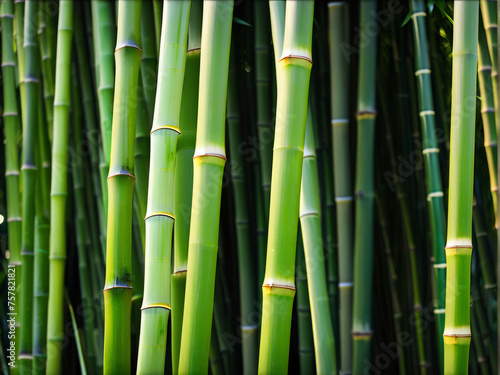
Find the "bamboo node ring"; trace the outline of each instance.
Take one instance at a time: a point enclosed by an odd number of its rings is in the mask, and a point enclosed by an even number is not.
[[[147,215],[144,220],[146,220],[152,217],[157,216],[163,216],[168,217],[174,220],[175,222],[175,218],[173,214],[166,212],[154,212],[154,213]]]
[[[270,283],[268,284],[264,284],[263,283],[262,288],[268,288],[270,289],[275,288],[286,289],[296,291],[296,289],[294,286],[284,285]]]
[[[141,306],[141,311],[144,310],[152,308],[159,308],[166,309],[170,311],[171,311],[171,307],[169,304],[163,303],[155,303],[142,307]]]

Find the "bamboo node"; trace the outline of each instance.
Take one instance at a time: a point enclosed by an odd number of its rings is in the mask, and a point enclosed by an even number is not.
[[[331,125],[337,125],[342,124],[349,123],[349,119],[347,118],[340,118],[336,119],[331,119]]]
[[[369,110],[362,110],[356,112],[356,117],[358,120],[365,119],[373,119],[376,117],[377,113],[377,111]]]
[[[440,152],[439,148],[427,148],[423,150],[422,149],[422,154],[427,155],[425,154],[434,153],[438,153]]]
[[[131,177],[135,179],[135,176],[129,172],[122,166],[120,171],[116,173],[109,174],[107,179],[109,180],[110,178],[120,176],[124,176]]]
[[[154,127],[150,134],[152,134],[157,131],[160,130],[172,130],[178,133],[179,134],[181,134],[179,127],[171,125],[163,125],[155,127]]]
[[[338,284],[338,288],[348,288],[353,287],[353,282],[339,282]]]
[[[425,17],[427,16],[426,12],[417,12],[413,13],[411,17],[413,18],[416,17]]]
[[[3,115],[3,117],[14,116],[18,116],[18,113],[16,112],[4,112]]]
[[[490,65],[485,65],[480,67],[479,67],[478,71],[482,72],[485,71],[490,71],[492,70],[492,66]]]
[[[282,57],[279,61],[279,63],[282,61],[284,61],[292,59],[297,59],[304,60],[312,64],[312,60],[310,57],[301,55],[294,55],[290,53],[291,54]]]
[[[6,14],[2,14],[0,17],[1,18],[9,18],[14,19],[14,15],[12,14],[4,13]]]
[[[168,217],[174,220],[175,222],[175,218],[173,214],[166,212],[154,212],[154,213],[147,215],[144,220],[146,221],[148,219],[155,216],[163,216]]]
[[[481,113],[495,113],[495,108],[483,108],[485,109],[481,109]]]
[[[372,337],[373,333],[372,331],[353,331],[352,329],[351,333],[354,338],[364,339],[368,339]]]
[[[1,67],[13,66],[13,67],[17,66],[15,64],[15,62],[5,62],[1,64]]]
[[[200,50],[202,49],[199,47],[195,48],[189,49],[188,48],[187,53]]]
[[[354,200],[354,197],[352,196],[338,196],[340,197],[335,197],[335,202],[339,202],[352,201]]]
[[[19,176],[20,174],[20,172],[18,171],[9,171],[5,173],[5,177],[14,176]]]
[[[270,289],[275,288],[286,289],[296,291],[296,289],[294,286],[284,285],[269,283],[268,284],[264,284],[263,283],[262,288],[268,288]]]
[[[29,164],[23,164],[21,170],[35,170],[37,169],[35,165]]]
[[[215,157],[225,160],[223,161],[227,161],[227,159],[224,155],[220,154],[212,153],[203,153],[205,154],[201,154],[193,156],[193,159],[201,157]]]
[[[163,303],[155,303],[142,307],[141,306],[141,311],[144,310],[152,308],[159,308],[166,309],[170,311],[171,311],[171,307],[169,304]]]
[[[22,220],[22,218],[20,217],[9,217],[7,220],[8,224],[10,222],[21,222]]]
[[[418,115],[423,116],[430,115],[434,116],[435,115],[435,111],[433,110],[425,110],[418,113],[420,114]]]
[[[433,267],[436,268],[446,268],[447,266],[447,264],[445,263],[440,263],[438,264],[434,264]]]
[[[132,40],[129,40],[119,46],[117,44],[117,46],[115,50],[115,54],[118,50],[129,47],[137,49],[137,50],[142,52],[142,50],[136,42]]]
[[[416,71],[415,72],[415,76],[418,76],[424,74],[431,74],[431,69],[425,68],[421,69],[420,69]]]
[[[187,269],[182,269],[184,270],[179,270],[174,272],[173,274],[175,275],[183,273],[187,273]]]

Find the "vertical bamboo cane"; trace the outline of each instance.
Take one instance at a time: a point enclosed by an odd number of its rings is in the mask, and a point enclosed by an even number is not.
[[[189,230],[193,185],[193,159],[195,147],[198,106],[198,97],[200,57],[202,10],[202,0],[192,1],[188,34],[188,49],[186,55],[185,73],[182,94],[180,120],[179,126],[181,133],[178,140],[175,170],[175,204],[174,208],[176,220],[174,228],[174,265],[171,283],[172,293],[172,308],[171,316],[172,328],[172,374],[178,374],[179,357],[183,317],[189,240]]]
[[[7,198],[8,248],[10,252],[8,273],[9,277],[14,273],[15,277],[8,280],[15,282],[16,289],[8,288],[8,310],[16,316],[14,336],[19,337],[20,302],[18,298],[11,300],[12,296],[21,296],[18,292],[21,279],[21,258],[22,236],[22,225],[19,176],[19,156],[17,140],[19,131],[18,126],[19,117],[17,110],[17,99],[15,83],[15,65],[13,28],[14,10],[12,0],[2,1],[0,15],[2,30],[1,34],[2,42],[2,62],[3,99],[3,117],[5,137],[5,178]],[[11,374],[18,374],[18,367],[11,368]],[[17,359],[19,346],[17,339],[15,355]]]
[[[163,373],[165,362],[168,318],[170,313],[171,295],[170,272],[172,239],[174,223],[174,172],[177,142],[179,137],[179,122],[184,74],[190,1],[166,1],[163,7],[163,22],[161,39],[157,89],[153,125],[151,133],[151,150],[150,173],[146,219],[145,282],[139,349],[138,367],[137,372],[146,374]],[[162,104],[168,102],[168,107]]]
[[[288,366],[289,343],[293,302],[295,291],[294,278],[297,232],[297,221],[299,216],[300,184],[302,173],[302,161],[304,145],[307,104],[311,68],[312,26],[314,6],[314,1],[289,2],[286,10],[282,56],[278,64],[278,97],[276,126],[273,161],[268,244],[265,279],[263,285],[263,312],[258,373],[287,373]],[[273,26],[273,41],[276,34],[280,29]]]
[[[455,2],[454,11],[452,98],[449,201],[448,208],[448,228],[446,248],[447,273],[446,286],[446,305],[444,339],[444,374],[463,373],[468,367],[468,355],[471,338],[470,325],[470,279],[472,244],[472,215],[474,160],[474,144],[477,65],[478,23],[479,4],[475,2]]]
[[[205,2],[204,7],[202,33],[202,53],[200,65],[200,86],[196,147],[193,162],[194,177],[189,246],[188,271],[186,285],[179,365],[178,373],[207,373],[208,365],[212,313],[218,243],[222,179],[225,162],[225,114],[233,5],[233,0],[229,1]]]
[[[22,328],[20,334],[19,365],[21,374],[26,373],[31,373],[32,368],[33,303],[34,247],[35,213],[35,182],[37,177],[36,162],[36,146],[39,115],[38,111],[39,93],[39,74],[38,70],[39,60],[39,53],[37,39],[36,17],[38,8],[38,1],[27,1],[24,16],[24,37],[23,46],[25,50],[25,74],[24,78],[25,94],[23,126],[23,156],[22,175],[23,219],[22,223],[23,231],[23,243],[21,255],[23,266],[21,276],[21,322]]]
[[[54,109],[54,134],[52,154],[51,195],[50,209],[51,213],[50,222],[51,229],[50,236],[50,271],[47,339],[47,374],[62,374],[62,353],[64,338],[64,280],[66,260],[66,211],[67,189],[68,152],[69,113],[71,94],[70,90],[71,74],[71,51],[73,31],[73,1],[61,1],[59,13],[57,46]]]
[[[333,2],[328,4],[329,10],[329,29],[330,51],[331,81],[331,104],[334,174],[336,211],[337,215],[337,225],[339,268],[340,319],[339,323],[340,331],[340,371],[349,373],[352,368],[352,337],[350,332],[352,325],[353,260],[353,248],[352,217],[353,195],[351,183],[349,137],[349,93],[349,64],[342,52],[342,43],[347,43],[349,39],[348,30],[348,4],[344,2]]]
[[[105,325],[104,348],[104,373],[130,374],[130,353],[130,308],[132,293],[131,245],[133,192],[135,179],[134,174],[134,161],[138,78],[142,51],[140,47],[141,42],[140,23],[142,2],[137,0],[119,2],[118,7],[118,23],[117,42],[115,51],[116,67],[116,80],[113,110],[113,122],[111,140],[111,153],[108,186],[109,197],[108,206],[106,268],[104,292]]]
[[[354,252],[354,268],[353,321],[352,331],[353,339],[353,374],[362,374],[366,365],[365,361],[370,359],[370,350],[372,334],[371,324],[372,314],[373,253],[374,177],[374,163],[373,159],[374,149],[375,121],[376,112],[375,105],[376,46],[378,41],[375,36],[370,38],[367,33],[362,33],[360,43],[361,49],[359,57],[357,121],[357,141],[355,191],[355,229]],[[366,28],[368,24],[375,21],[377,4],[373,1],[362,1],[360,5],[360,29]]]

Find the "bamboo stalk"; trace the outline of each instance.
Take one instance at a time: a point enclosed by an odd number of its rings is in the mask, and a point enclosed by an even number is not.
[[[357,128],[356,174],[355,181],[355,225],[354,260],[353,324],[352,328],[353,342],[353,374],[361,374],[365,366],[365,361],[370,359],[370,350],[372,334],[371,322],[372,314],[373,252],[373,237],[374,173],[373,160],[376,110],[375,105],[375,81],[376,41],[375,37],[370,38],[365,34],[361,34],[360,46],[365,46],[360,50],[358,72],[358,83]],[[376,2],[365,1],[360,4],[360,27],[364,29],[369,22],[373,22],[376,15]]]
[[[14,9],[12,0],[8,0],[1,3],[0,15],[2,30],[1,34],[2,42],[2,54],[3,108],[3,118],[5,138],[5,178],[7,202],[8,248],[10,252],[8,274],[10,280],[7,295],[7,309],[17,317],[14,324],[14,336],[19,338],[19,319],[21,315],[20,304],[16,296],[20,296],[19,287],[21,279],[22,220],[21,211],[19,157],[17,140],[19,131],[18,124],[17,99],[15,83],[15,75],[16,65],[14,53],[14,40],[13,31]],[[16,339],[15,348],[15,358],[18,357],[19,344]],[[10,368],[11,374],[19,374],[18,367]],[[16,284],[12,289],[11,281]]]
[[[432,91],[431,72],[427,48],[427,36],[425,20],[425,6],[422,0],[412,0],[412,15],[414,32],[415,60],[415,73],[418,83],[420,120],[422,139],[422,151],[424,158],[426,176],[425,180],[429,214],[431,226],[432,246],[434,258],[434,292],[435,296],[434,313],[437,317],[436,326],[438,339],[442,333],[444,326],[444,317],[446,261],[442,250],[445,242],[445,228],[444,195],[441,183],[441,175],[439,161],[439,150],[436,138],[434,105]],[[439,339],[438,341],[438,356],[441,369],[442,368],[443,348]]]
[[[141,41],[140,25],[142,1],[135,0],[118,3],[118,28],[115,54],[116,62],[116,80],[113,109],[113,121],[111,141],[111,153],[108,183],[109,200],[108,205],[107,231],[106,272],[104,291],[105,326],[104,347],[104,373],[130,374],[130,306],[132,295],[131,243],[132,207],[134,184],[134,163],[137,91],[138,79],[142,51],[140,47]],[[104,78],[101,74],[101,86]]]
[[[321,213],[318,170],[317,166],[311,110],[309,105],[307,114],[303,162],[303,171],[301,183],[300,208],[300,218],[306,263],[314,342],[317,373],[326,374],[336,373],[337,369],[336,351],[329,302],[322,242]]]
[[[181,133],[178,140],[175,170],[175,193],[174,214],[176,221],[174,228],[174,265],[171,283],[172,293],[172,304],[173,308],[171,313],[172,331],[172,371],[174,375],[178,373],[185,291],[187,271],[187,266],[189,239],[189,231],[193,186],[193,159],[195,147],[198,106],[198,97],[200,57],[202,10],[203,1],[192,1],[188,34],[188,49],[186,55],[185,71],[181,103],[180,121],[179,126]]]
[[[268,240],[268,247],[265,277],[263,285],[263,313],[259,359],[259,373],[285,373],[288,369],[288,357],[292,310],[295,291],[294,279],[296,242],[297,238],[297,222],[299,215],[300,187],[305,131],[305,125],[311,66],[312,25],[314,5],[312,1],[290,2],[286,10],[282,56],[277,65],[278,77],[278,98],[273,163]],[[281,29],[275,25],[273,29],[273,39],[276,44]]]
[[[21,374],[32,372],[33,320],[34,264],[35,212],[35,182],[37,178],[36,157],[36,146],[39,115],[38,111],[39,79],[38,67],[39,61],[39,55],[36,31],[36,17],[39,3],[35,1],[27,1],[24,16],[24,37],[23,46],[25,50],[25,73],[24,77],[25,99],[23,110],[25,114],[23,121],[23,156],[22,175],[23,219],[22,223],[23,241],[21,256],[23,266],[21,276],[21,317],[21,323],[19,355],[19,366]]]
[[[155,112],[151,134],[151,150],[150,177],[148,193],[148,204],[146,216],[145,283],[139,348],[138,373],[163,373],[166,352],[167,324],[171,307],[170,262],[171,250],[174,221],[174,172],[177,142],[179,137],[179,122],[184,74],[190,2],[167,1],[163,7],[163,23],[160,47],[158,86],[156,96]],[[164,101],[170,104],[163,107]],[[165,329],[158,330],[158,326]]]
[[[187,267],[188,271],[186,282],[185,299],[178,373],[182,374],[191,373],[206,373],[208,369],[211,324],[218,243],[222,179],[226,159],[224,137],[225,114],[233,1],[205,2],[204,7],[201,50],[205,51],[200,61],[200,86],[198,116],[198,124],[195,154],[193,158],[193,193],[189,242],[189,255]]]
[[[55,95],[54,100],[54,134],[52,154],[53,167],[51,177],[50,225],[52,229],[50,233],[50,271],[47,340],[47,373],[57,374],[62,372],[62,353],[64,338],[64,280],[66,260],[66,230],[65,226],[66,214],[67,186],[69,117],[70,100],[71,52],[73,29],[73,1],[61,1],[59,14],[56,63]]]
[[[254,254],[251,248],[251,241],[248,205],[249,197],[246,193],[245,188],[249,182],[246,178],[244,160],[238,148],[242,141],[240,134],[242,124],[240,118],[240,114],[237,79],[236,63],[233,56],[230,62],[227,107],[227,121],[229,140],[231,167],[231,180],[233,188],[236,229],[236,238],[237,246],[241,320],[240,324],[243,356],[243,374],[253,374],[257,372],[258,354],[258,323],[252,313],[253,309],[252,302],[257,300],[257,290],[254,278],[256,276]]]
[[[339,322],[340,332],[340,371],[348,373],[352,370],[352,337],[350,332],[352,325],[353,255],[352,215],[353,197],[350,172],[349,125],[349,70],[348,63],[342,53],[342,43],[348,42],[348,4],[344,2],[332,2],[328,4],[329,10],[329,24],[331,87],[332,128],[335,195],[336,202],[339,270],[340,318]]]
[[[448,267],[446,283],[446,306],[444,338],[444,374],[452,374],[467,370],[469,348],[471,339],[470,324],[470,279],[472,244],[472,204],[473,198],[474,144],[477,65],[478,23],[479,4],[475,2],[456,2],[454,9],[452,100],[452,109],[449,194],[448,217],[448,230],[446,248],[446,259]]]
[[[497,136],[495,120],[496,113],[495,108],[494,89],[492,84],[493,66],[488,49],[488,45],[484,28],[480,26],[478,37],[478,76],[481,99],[481,114],[483,125],[484,141],[490,178],[490,188],[492,196],[494,212],[497,213],[497,193],[498,187]],[[495,67],[495,74],[497,74]]]

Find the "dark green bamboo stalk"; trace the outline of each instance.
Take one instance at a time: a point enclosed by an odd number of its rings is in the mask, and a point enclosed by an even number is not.
[[[48,134],[50,142],[52,142],[53,136],[53,115],[54,93],[55,88],[54,85],[54,66],[51,52],[49,49],[49,41],[48,28],[50,24],[49,15],[50,11],[47,6],[48,2],[42,2],[40,6],[38,35],[39,35],[41,58],[41,69],[43,80],[43,93],[45,109],[45,114],[48,127]]]
[[[446,248],[446,259],[448,267],[446,283],[446,306],[444,340],[444,374],[455,374],[467,370],[469,348],[471,339],[470,324],[470,279],[472,244],[472,213],[473,191],[474,157],[475,104],[477,69],[478,22],[479,4],[475,2],[457,2],[454,7],[453,57],[451,132],[449,201],[448,208],[448,230]]]
[[[198,106],[198,96],[200,61],[202,6],[202,1],[193,1],[191,6],[188,36],[188,49],[186,55],[186,59],[179,126],[181,133],[178,140],[175,170],[175,192],[174,215],[176,219],[174,230],[174,265],[171,283],[172,295],[172,368],[173,375],[178,373],[185,291],[189,240],[189,231],[193,186],[193,159],[195,147]]]
[[[15,8],[14,33],[16,46],[17,58],[17,68],[21,107],[21,116],[23,127],[26,120],[26,110],[25,81],[25,66],[26,64],[24,42],[24,24],[25,4],[25,0],[14,0]]]
[[[186,280],[185,301],[178,373],[206,373],[208,369],[211,323],[218,242],[222,179],[225,162],[225,113],[233,5],[231,1],[206,2],[203,15],[202,44],[203,55],[200,64],[200,86],[197,135],[195,154],[193,158],[193,169],[194,173],[191,223],[189,241],[188,275]]]
[[[238,148],[242,141],[240,134],[241,125],[238,93],[236,63],[233,57],[230,63],[227,106],[227,121],[229,140],[231,167],[231,180],[233,188],[238,259],[241,322],[240,324],[243,355],[243,373],[248,374],[253,374],[257,372],[258,354],[258,323],[252,313],[254,308],[252,303],[257,300],[257,290],[255,276],[256,257],[251,248],[251,240],[248,204],[249,198],[245,190],[248,183],[245,173],[245,167],[243,157]]]
[[[314,1],[290,2],[286,10],[282,56],[277,65],[278,77],[278,96],[276,126],[273,160],[268,246],[265,277],[263,285],[263,306],[259,366],[259,373],[286,373],[288,369],[289,342],[293,301],[295,293],[294,276],[297,233],[297,221],[299,216],[300,184],[302,173],[302,161],[304,145],[306,112],[311,68],[312,26]],[[273,39],[276,43],[281,29],[273,25]]]
[[[34,291],[33,314],[33,373],[38,374],[45,374],[46,367],[47,322],[48,306],[49,284],[49,260],[50,238],[50,205],[51,153],[48,128],[43,110],[43,97],[39,94],[39,102],[38,109],[39,113],[38,130],[37,164],[38,174],[36,194],[35,242],[34,255]]]
[[[15,337],[19,337],[19,320],[21,315],[19,295],[19,287],[21,280],[22,225],[19,174],[18,136],[19,131],[18,126],[17,97],[15,83],[15,65],[13,28],[14,10],[12,0],[2,1],[0,12],[2,30],[1,34],[2,42],[2,62],[3,110],[3,122],[5,137],[5,179],[7,199],[8,247],[10,253],[8,273],[9,281],[15,281],[15,288],[8,288],[7,295],[7,306],[9,313],[16,314],[14,331]],[[18,367],[11,369],[11,374],[19,374]],[[19,346],[16,339],[16,347],[15,356],[17,359]]]
[[[358,78],[357,135],[356,169],[355,188],[356,193],[355,204],[354,274],[353,315],[352,333],[353,337],[353,374],[361,374],[366,365],[365,361],[370,359],[370,350],[372,334],[372,328],[371,324],[372,314],[373,253],[373,239],[374,173],[373,161],[376,111],[375,104],[376,41],[375,37],[371,38],[362,32],[360,42],[361,49],[359,55]],[[375,22],[377,3],[370,1],[362,1],[360,7],[360,29],[366,28],[369,23]]]
[[[88,220],[86,210],[84,175],[84,162],[80,147],[84,141],[84,131],[82,123],[83,119],[82,104],[79,89],[78,75],[76,69],[76,63],[73,63],[72,76],[72,87],[73,121],[74,127],[72,148],[73,150],[71,159],[72,163],[72,175],[74,198],[73,202],[75,215],[74,222],[76,234],[76,241],[78,257],[78,266],[81,296],[81,307],[84,312],[83,316],[84,332],[83,330],[85,353],[85,361],[89,374],[97,374],[96,363],[96,350],[94,338],[94,321],[93,317],[95,311],[92,305],[91,274],[90,269],[92,265],[88,263],[87,259],[90,248],[87,241],[88,232],[87,225]]]
[[[177,143],[180,131],[179,123],[184,75],[190,5],[190,1],[167,1],[163,8],[163,23],[160,50],[157,98],[151,135],[151,147],[150,178],[148,192],[148,204],[146,217],[145,282],[139,349],[138,373],[163,373],[165,362],[168,320],[171,307],[171,288],[170,279],[171,251],[174,222],[174,172]],[[163,106],[163,102],[168,102],[169,106]],[[166,327],[160,331],[157,327]]]
[[[257,123],[261,170],[261,178],[266,218],[266,222],[269,217],[270,192],[272,165],[272,146],[274,137],[271,126],[272,115],[271,110],[270,81],[270,70],[272,67],[270,57],[269,34],[269,22],[268,11],[265,2],[257,1],[254,3],[255,25],[255,57],[256,65],[255,69],[257,102]]]
[[[350,114],[349,101],[349,67],[348,62],[342,52],[342,44],[349,41],[348,28],[348,4],[344,2],[334,2],[328,4],[329,10],[329,26],[331,83],[331,122],[332,126],[335,197],[336,202],[339,270],[340,318],[339,322],[340,332],[340,370],[349,374],[352,368],[352,338],[351,334],[352,320],[353,261],[352,206],[354,201],[351,183],[349,139],[349,120]]]
[[[108,190],[109,194],[107,228],[106,274],[104,290],[105,325],[104,348],[104,373],[130,374],[130,306],[132,295],[132,257],[131,250],[132,208],[134,184],[134,161],[136,122],[138,77],[142,52],[141,47],[141,0],[122,1],[118,5],[118,24],[117,43],[115,52],[116,64],[116,82],[114,96],[110,167],[108,181]],[[101,88],[104,79],[101,73]]]
[[[67,189],[68,154],[69,112],[71,97],[70,85],[71,69],[71,52],[73,32],[73,1],[61,1],[59,13],[56,64],[55,95],[54,100],[54,134],[52,154],[52,162],[53,166],[51,177],[50,225],[52,229],[50,233],[50,271],[47,340],[47,373],[54,374],[62,374],[62,354],[64,338],[64,280],[66,260],[66,211]]]
[[[430,218],[432,244],[434,259],[434,293],[435,297],[434,312],[436,319],[437,335],[439,339],[444,329],[444,317],[446,261],[442,250],[445,242],[445,229],[444,196],[441,181],[441,175],[439,161],[439,150],[436,138],[434,105],[432,91],[431,73],[427,45],[427,36],[425,19],[426,15],[424,2],[420,0],[412,0],[412,17],[413,21],[415,54],[415,73],[418,83],[420,120],[422,140],[422,151],[424,158],[426,176],[425,180],[429,214]],[[442,367],[443,348],[440,340],[438,340],[438,358]]]
[[[23,197],[23,242],[21,254],[23,266],[21,276],[21,322],[22,327],[20,334],[19,365],[21,374],[26,373],[31,373],[32,369],[33,323],[33,292],[35,212],[35,182],[37,177],[36,162],[36,146],[39,115],[38,111],[39,79],[39,74],[38,70],[39,58],[36,29],[36,17],[39,3],[35,1],[27,1],[24,16],[24,39],[23,46],[25,50],[25,74],[24,78],[25,94],[23,126],[23,163],[22,167]]]

